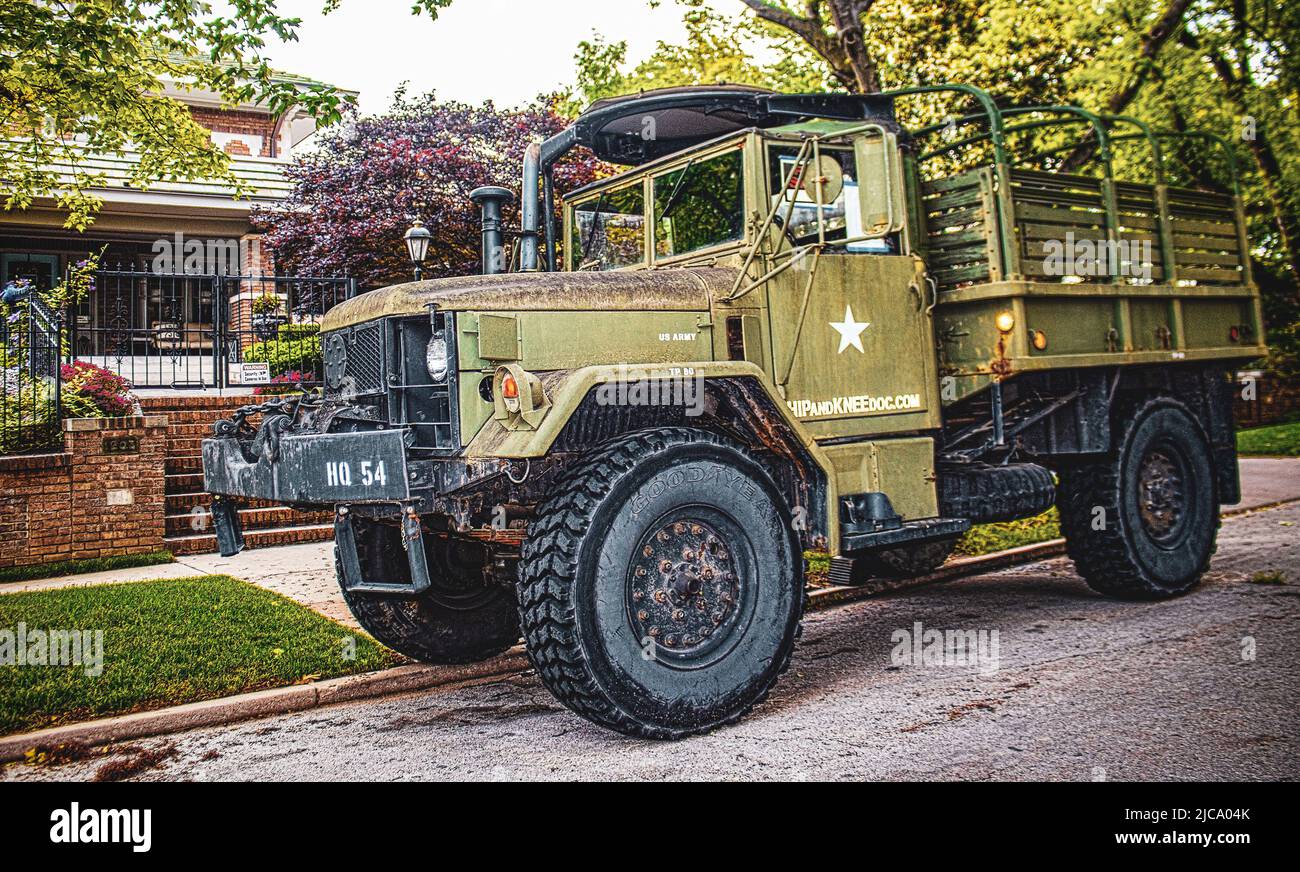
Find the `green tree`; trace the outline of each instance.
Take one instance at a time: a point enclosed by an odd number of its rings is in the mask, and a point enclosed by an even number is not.
[[[0,178],[5,179],[4,209],[27,209],[37,197],[53,197],[67,214],[66,226],[83,230],[92,223],[102,202],[91,191],[103,178],[86,166],[84,155],[138,153],[130,184],[143,188],[158,180],[217,179],[241,191],[229,168],[229,160],[179,101],[161,96],[166,85],[217,92],[226,103],[262,101],[275,113],[298,103],[325,125],[339,118],[342,96],[331,86],[279,77],[262,54],[268,36],[292,41],[301,20],[278,15],[274,0],[236,0],[215,13],[209,3],[175,0],[0,0],[0,127],[9,138],[0,141]],[[413,12],[427,11],[432,18],[452,0],[414,0]],[[324,0],[326,13],[337,7],[339,0]]]
[[[737,20],[720,14],[699,0],[679,0],[687,33],[684,43],[672,44],[660,41],[651,55],[627,71],[627,45],[625,41],[609,42],[599,35],[581,42],[575,55],[576,85],[561,95],[560,109],[573,117],[597,99],[672,86],[722,83],[748,85],[790,91],[826,91],[833,84],[817,57],[803,46],[797,38],[766,23],[746,18]]]

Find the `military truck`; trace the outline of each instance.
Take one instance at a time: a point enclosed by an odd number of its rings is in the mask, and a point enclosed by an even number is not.
[[[793,95],[729,86],[661,90],[597,103],[560,134],[530,147],[524,161],[518,234],[502,229],[503,188],[475,190],[483,211],[483,274],[399,284],[365,293],[331,308],[322,321],[323,384],[319,390],[244,407],[203,444],[205,478],[222,553],[241,549],[240,500],[334,509],[338,582],[358,622],[381,642],[421,662],[452,663],[484,659],[523,641],[542,681],[566,706],[597,724],[638,737],[674,739],[736,721],[765,697],[791,660],[805,603],[805,553],[828,551],[837,584],[930,572],[971,525],[1031,516],[1058,505],[1070,556],[1088,585],[1106,596],[1145,601],[1183,594],[1198,582],[1214,550],[1220,506],[1239,501],[1229,373],[1264,351],[1259,295],[1253,283],[1239,195],[1168,185],[1164,152],[1174,138],[1137,120],[1058,106],[1004,108],[978,88],[953,84],[874,95]],[[577,146],[627,170],[561,195],[553,189],[556,161]],[[945,123],[907,131],[897,119],[903,100],[944,100],[954,108]],[[1147,179],[1116,179],[1115,154],[1141,148]],[[1061,171],[1073,154],[1092,158],[1082,171]]]

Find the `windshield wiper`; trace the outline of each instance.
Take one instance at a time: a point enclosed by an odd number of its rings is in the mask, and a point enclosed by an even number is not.
[[[582,246],[580,262],[587,262],[592,242],[593,242],[601,211],[606,198],[606,192],[602,192],[597,200],[594,212],[592,213],[591,224],[587,237]]]
[[[682,170],[662,209],[659,214],[659,217],[666,218],[670,216],[677,203],[677,200],[682,190],[685,181],[691,170],[695,164],[695,160],[693,157]]]

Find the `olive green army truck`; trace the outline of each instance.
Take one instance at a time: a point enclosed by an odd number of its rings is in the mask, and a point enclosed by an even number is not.
[[[203,443],[205,478],[222,553],[241,549],[240,500],[335,509],[338,582],[357,620],[382,643],[423,662],[478,661],[523,640],[543,682],[567,706],[595,723],[633,735],[672,739],[734,721],[763,699],[792,658],[805,600],[805,551],[829,551],[835,583],[922,574],[938,566],[970,525],[1031,516],[1058,505],[1070,555],[1087,583],[1102,594],[1135,601],[1175,596],[1196,585],[1213,553],[1220,506],[1239,500],[1229,373],[1263,352],[1261,312],[1236,193],[1170,186],[1163,156],[1174,139],[1138,121],[1061,106],[1001,108],[981,89],[955,85],[871,95],[788,95],[737,87],[672,89],[597,103],[563,133],[531,147],[525,158],[518,234],[504,234],[500,214],[509,190],[482,188],[484,274],[392,285],[335,305],[322,321],[322,389],[244,408]],[[578,146],[627,171],[563,194],[553,189],[556,160]],[[948,97],[956,113],[943,124],[908,131],[896,120],[896,104]],[[1112,169],[1122,152],[1148,174],[1121,180]],[[1079,172],[1053,171],[1078,152],[1091,159]]]

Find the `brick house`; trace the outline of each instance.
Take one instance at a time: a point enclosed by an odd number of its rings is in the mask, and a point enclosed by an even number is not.
[[[205,257],[203,272],[210,272],[214,258],[220,260],[223,273],[264,274],[273,272],[248,217],[253,206],[275,204],[286,196],[290,187],[283,170],[296,149],[302,149],[316,129],[315,120],[296,106],[276,115],[263,105],[222,106],[219,95],[170,87],[163,93],[185,104],[197,122],[211,131],[213,141],[232,157],[232,173],[251,188],[251,197],[235,200],[230,186],[209,181],[155,182],[147,191],[132,187],[128,182],[130,168],[139,160],[136,154],[83,156],[87,171],[104,173],[105,184],[92,190],[104,203],[92,226],[84,232],[63,229],[64,216],[51,198],[38,199],[28,210],[0,213],[0,288],[17,278],[29,278],[39,287],[50,287],[72,263],[103,249],[103,266],[128,270],[149,270],[161,251],[174,252],[179,273],[184,244],[198,245]],[[125,296],[119,287],[97,286],[74,314],[79,338],[75,352],[101,365],[110,326],[128,332],[135,352],[158,351],[147,347],[159,324],[211,325],[215,314],[212,284],[192,281],[173,288],[138,282]],[[196,328],[186,343],[201,352],[204,344]],[[282,74],[280,80],[305,86],[313,83],[305,78]]]
[[[136,554],[166,548],[176,553],[214,550],[198,447],[214,422],[248,401],[246,387],[218,396],[192,388],[213,386],[213,375],[220,370],[224,387],[252,336],[249,326],[252,300],[268,291],[288,299],[301,282],[277,278],[249,218],[253,206],[279,203],[290,190],[283,170],[296,149],[304,148],[317,125],[297,107],[277,115],[258,105],[223,107],[218,95],[170,88],[166,95],[181,101],[231,159],[233,173],[252,188],[251,198],[236,200],[230,187],[209,181],[156,183],[144,191],[127,184],[136,155],[83,155],[87,170],[104,173],[106,184],[93,190],[104,205],[86,232],[63,229],[64,216],[49,197],[22,211],[0,212],[0,288],[21,277],[47,289],[73,264],[93,252],[105,251],[93,288],[73,316],[69,337],[74,355],[129,377],[141,398],[142,414],[125,418],[64,420],[57,445],[0,456],[0,569],[76,559]],[[329,519],[276,506],[249,506],[242,515],[251,546],[329,539],[333,532]],[[213,253],[224,256],[220,271],[229,281],[189,277],[189,263],[176,263],[172,275],[155,276],[159,251],[188,252],[190,245],[207,258],[200,272],[211,272]],[[219,366],[213,353],[219,312],[224,332],[233,327],[239,339]],[[309,80],[284,75],[284,80],[307,85]]]

